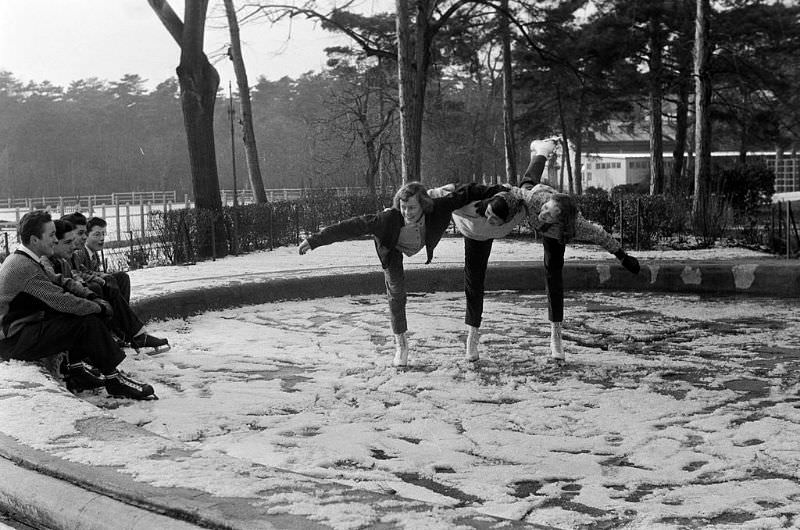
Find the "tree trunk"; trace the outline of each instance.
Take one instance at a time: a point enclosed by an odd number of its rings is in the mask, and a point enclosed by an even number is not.
[[[571,172],[568,175],[569,193],[571,194],[575,193],[579,195],[583,194],[582,185],[582,166],[581,162],[582,154],[582,123],[580,119],[577,119],[575,128],[576,132],[575,141],[575,151],[574,155],[575,159],[574,179]]]
[[[650,195],[662,194],[664,190],[664,172],[663,161],[662,90],[661,82],[662,74],[662,43],[660,21],[656,15],[652,15],[649,23],[650,29],[649,79],[650,81],[649,102],[650,126]]]
[[[676,117],[676,127],[675,146],[673,152],[673,165],[670,177],[666,182],[665,191],[670,194],[677,195],[686,191],[683,182],[685,159],[684,154],[687,150],[687,138],[689,123],[689,101],[691,73],[691,54],[685,49],[679,45],[677,61],[678,67]]]
[[[572,175],[572,171],[566,124],[566,120],[564,115],[561,96],[560,85],[555,86],[556,91],[558,112],[561,126],[564,164],[562,166],[562,175],[558,187],[559,191],[563,191],[563,173],[565,167],[571,190]]]
[[[501,0],[502,11],[498,12],[503,59],[502,79],[503,83],[503,114],[504,136],[506,181],[513,185],[517,185],[516,150],[516,142],[513,128],[514,112],[513,106],[511,46],[511,35],[509,21],[505,14],[508,10],[508,0]]]
[[[401,174],[403,183],[418,179],[419,170],[419,157],[414,154],[413,143],[414,132],[413,121],[415,103],[414,98],[414,71],[411,53],[410,34],[410,19],[408,5],[408,0],[396,0],[397,17],[396,19],[398,50],[398,76],[400,123],[401,165]]]
[[[366,186],[371,197],[377,198],[375,181],[379,171],[380,163],[380,156],[373,139],[366,139],[364,145],[367,156],[367,167],[365,168],[364,179],[364,183]]]
[[[219,75],[203,53],[204,31],[208,0],[200,0],[185,3],[184,22],[180,20],[165,0],[148,0],[150,5],[181,49],[180,62],[176,70],[180,88],[180,96],[188,145],[195,204],[198,210],[210,210],[214,219],[212,238],[201,243],[198,252],[203,257],[226,255],[226,243],[222,224],[218,218],[222,209],[215,151],[213,120],[216,95],[219,84]],[[215,249],[211,245],[211,239],[215,241]]]
[[[696,226],[705,228],[705,218],[708,202],[708,183],[710,172],[710,141],[711,137],[709,104],[711,91],[711,86],[707,64],[708,60],[707,41],[709,0],[697,0],[695,36],[695,66],[694,70],[695,84],[695,149],[696,153],[694,177],[694,193],[692,213]]]
[[[203,52],[204,30],[208,0],[201,0],[186,3],[184,19],[185,23],[180,21],[171,8],[164,0],[148,0],[150,5],[180,47],[181,55],[177,73],[181,90],[181,102],[184,115],[184,123],[187,135],[195,201],[198,208],[205,208],[220,212],[221,208],[213,129],[213,115],[216,93],[219,83],[219,76]]]
[[[241,124],[249,178],[255,201],[259,204],[266,203],[267,199],[260,169],[257,147],[253,128],[250,92],[247,75],[242,56],[238,21],[232,0],[224,0],[231,38],[230,57],[233,63],[240,100]]]

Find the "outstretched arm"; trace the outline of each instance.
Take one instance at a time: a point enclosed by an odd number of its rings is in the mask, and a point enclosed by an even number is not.
[[[468,183],[455,188],[455,190],[440,197],[434,198],[434,203],[436,208],[444,209],[450,212],[454,211],[474,201],[481,200],[491,197],[502,191],[509,191],[504,185],[493,185],[489,186],[475,183]],[[436,195],[442,195],[437,192]]]
[[[371,214],[348,219],[327,227],[316,233],[309,236],[299,245],[298,250],[301,255],[317,247],[370,234],[375,235],[378,225],[379,219],[379,215]]]

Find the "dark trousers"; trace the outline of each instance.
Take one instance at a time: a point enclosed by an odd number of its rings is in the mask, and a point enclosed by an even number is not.
[[[548,299],[548,314],[550,322],[563,322],[563,316],[564,301],[563,272],[565,246],[556,239],[545,237],[543,239],[544,253],[544,265],[546,276],[546,291]]]
[[[125,272],[115,272],[105,276],[106,285],[104,287],[104,291],[109,291],[108,296],[107,297],[105,292],[103,297],[110,301],[112,296],[119,294],[126,303],[130,303],[130,294],[131,288],[129,275]]]
[[[111,330],[120,338],[128,342],[141,330],[144,324],[133,311],[121,292],[115,287],[111,288],[108,282],[104,286],[100,287],[96,282],[89,285],[90,289],[103,299],[109,302],[113,310],[113,316],[110,322]]]
[[[36,360],[68,350],[70,363],[85,361],[97,368],[104,374],[114,373],[117,367],[126,356],[115,343],[108,329],[101,319],[95,315],[81,316],[62,314],[46,315],[44,320],[26,325],[17,333],[11,337],[0,341],[0,354],[3,358],[30,361]]]
[[[385,283],[390,312],[392,330],[394,334],[401,334],[407,331],[406,307],[407,299],[403,262],[403,255],[400,251],[393,249],[388,256],[389,266],[384,269]]]
[[[485,280],[489,257],[492,249],[493,240],[480,241],[464,237],[465,261],[464,269],[466,305],[465,323],[470,326],[481,327],[485,289]]]

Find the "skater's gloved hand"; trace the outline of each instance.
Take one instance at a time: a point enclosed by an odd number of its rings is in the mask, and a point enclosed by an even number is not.
[[[614,254],[621,262],[622,266],[632,273],[634,274],[638,274],[640,270],[640,266],[638,260],[634,257],[630,256],[620,249]]]
[[[298,249],[300,255],[303,255],[312,249],[308,240],[303,240],[299,246]]]
[[[93,301],[100,306],[100,317],[107,319],[111,319],[113,315],[113,311],[112,307],[109,302],[101,298],[97,298]]]

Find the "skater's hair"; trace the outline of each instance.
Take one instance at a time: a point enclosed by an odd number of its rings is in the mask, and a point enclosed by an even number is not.
[[[70,214],[62,215],[61,220],[69,221],[71,223],[75,226],[87,226],[87,220],[86,216],[81,213],[76,211]]]
[[[559,207],[560,211],[555,223],[560,227],[560,234],[559,241],[563,244],[567,244],[574,238],[576,231],[576,221],[578,213],[578,209],[575,199],[570,195],[562,193],[554,193],[550,199]]]
[[[52,220],[51,214],[43,210],[36,210],[25,214],[20,220],[18,228],[18,236],[19,240],[24,246],[30,243],[31,237],[35,236],[41,238],[44,232],[44,226]]]
[[[56,229],[56,236],[59,241],[63,239],[67,233],[72,231],[75,229],[75,225],[68,221],[61,219],[53,221]]]
[[[97,217],[91,217],[86,224],[87,228],[87,232],[91,232],[93,227],[98,226],[102,228],[106,228],[107,222],[103,218]]]
[[[513,219],[517,215],[522,204],[518,199],[508,192],[500,192],[492,197],[479,201],[476,207],[476,213],[482,216],[486,216],[486,211],[491,205],[492,212],[506,223]]]
[[[432,211],[434,206],[433,199],[428,195],[426,187],[419,182],[409,182],[401,187],[396,193],[393,199],[392,208],[398,210],[400,209],[400,201],[404,202],[415,196],[416,196],[421,207],[424,213],[427,214]]]

